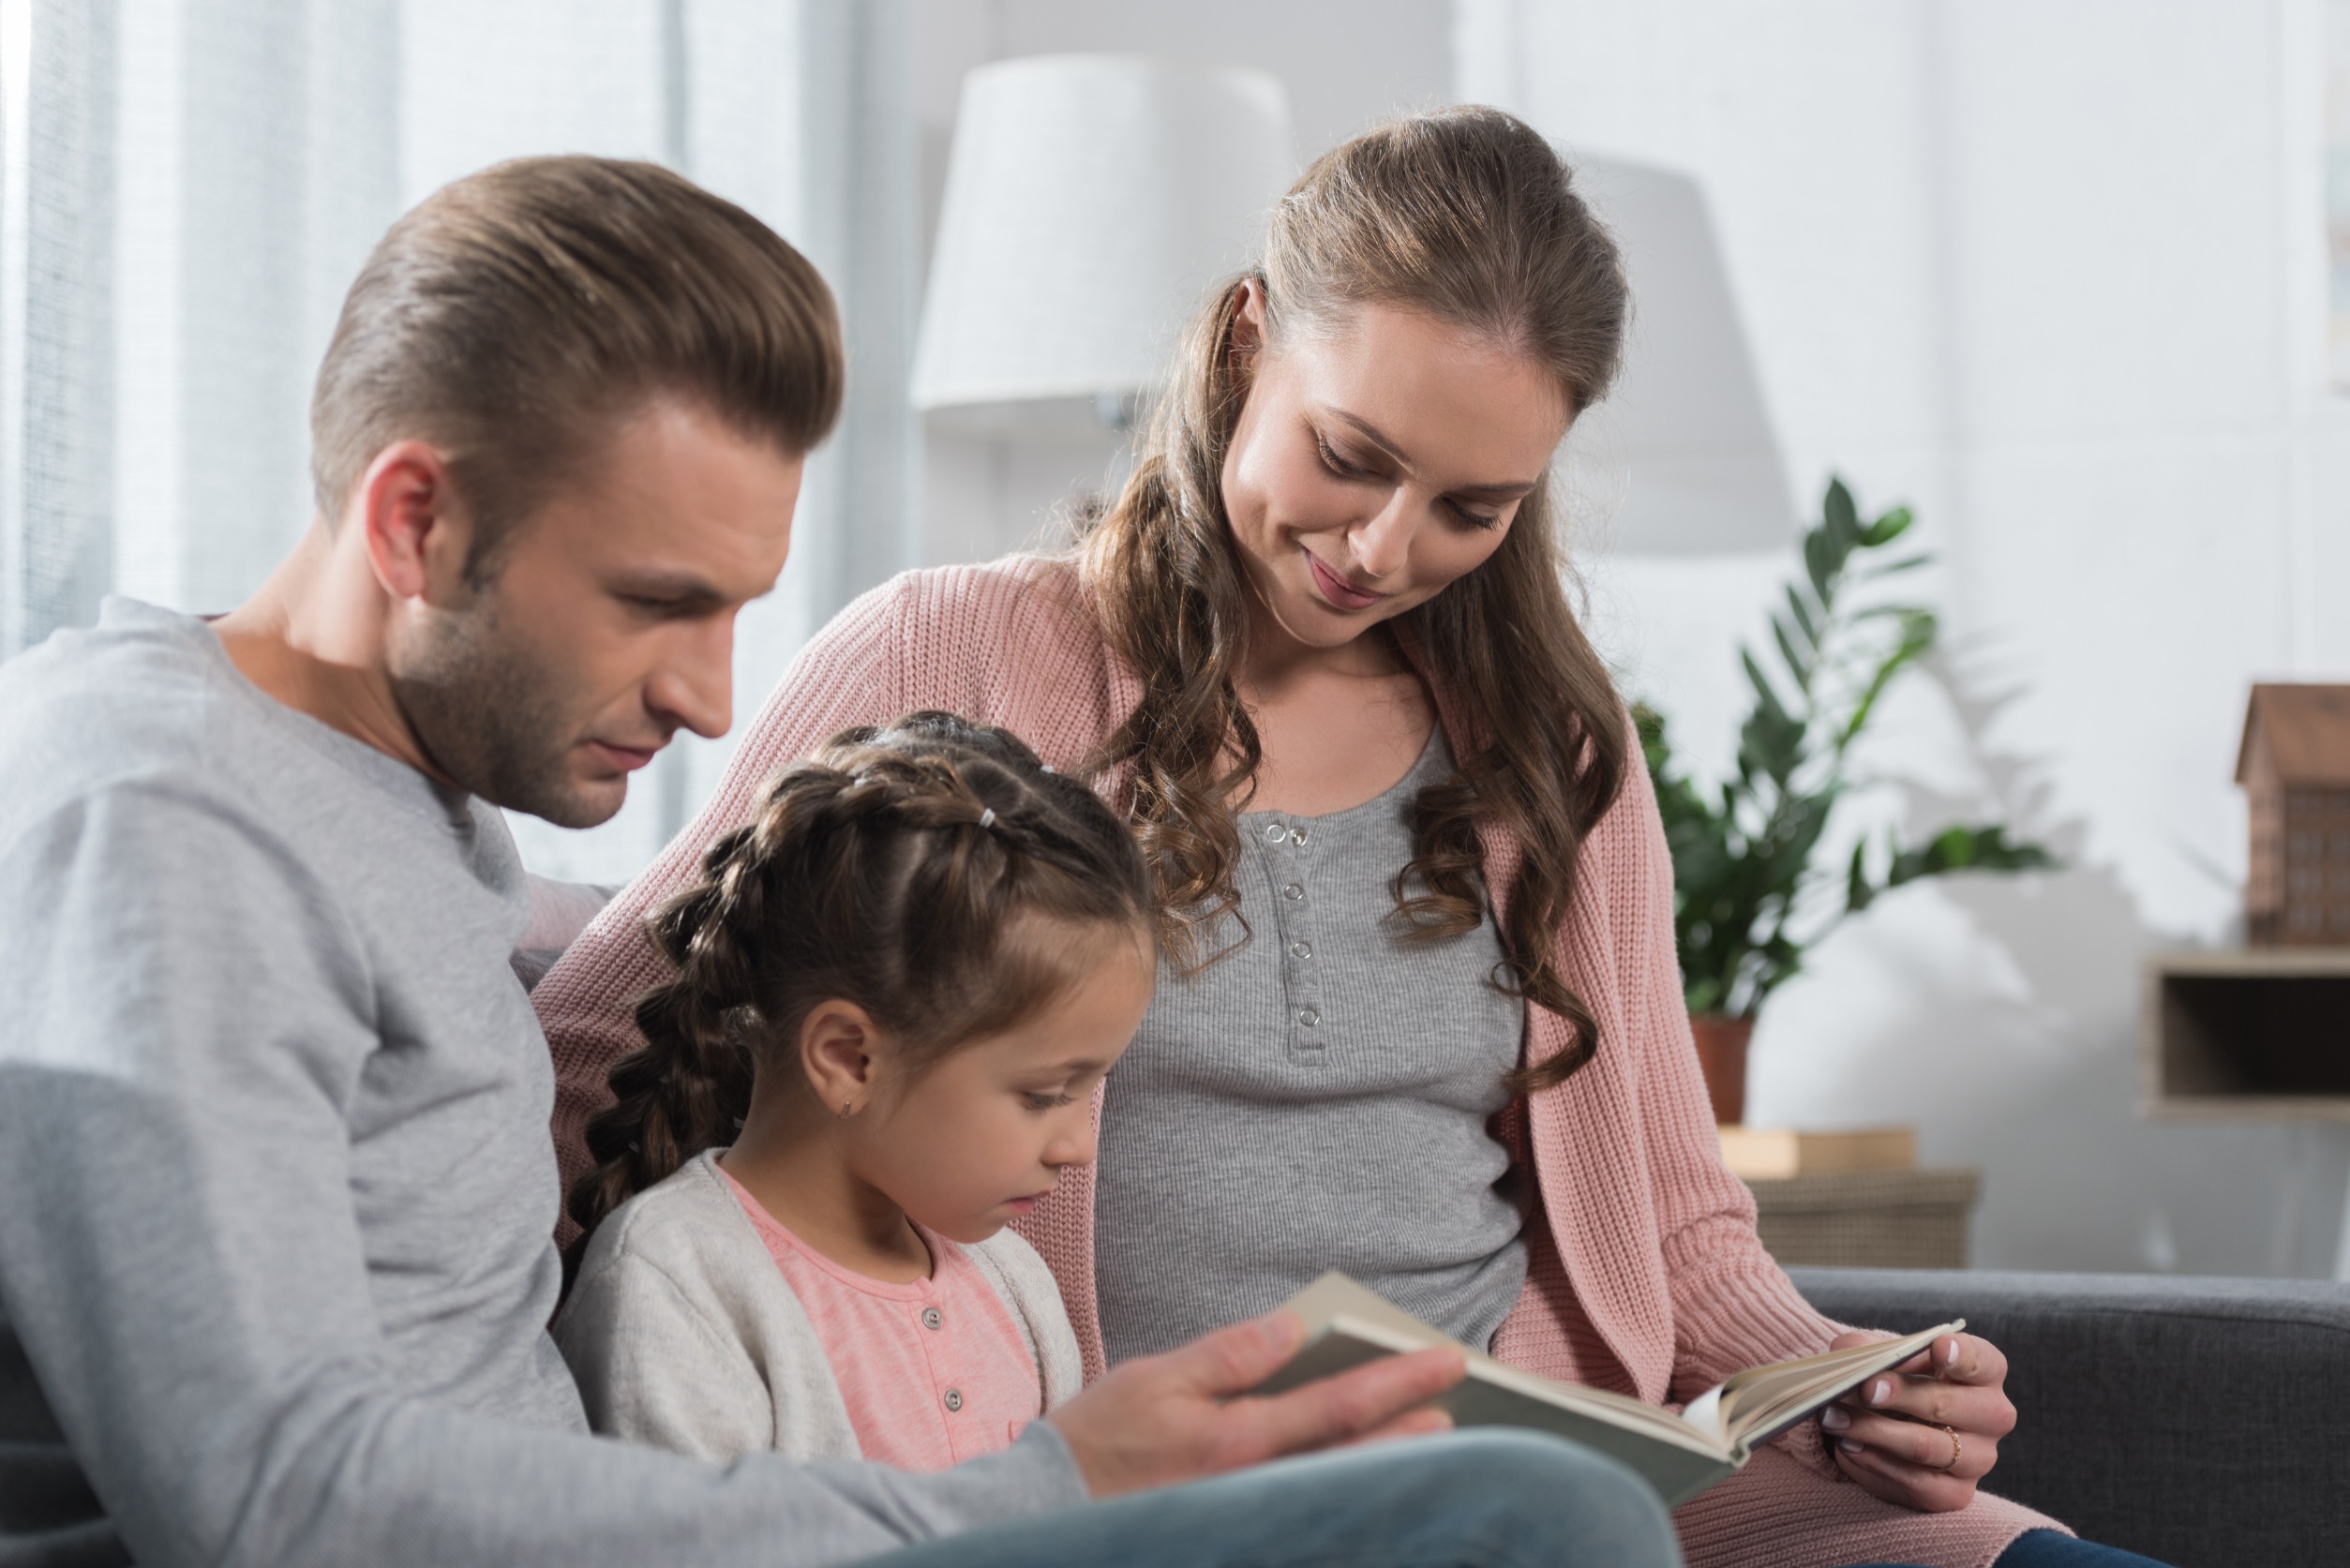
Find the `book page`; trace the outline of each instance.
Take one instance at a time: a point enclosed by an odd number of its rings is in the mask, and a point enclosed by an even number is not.
[[[1963,1319],[1913,1335],[1744,1371],[1733,1375],[1720,1386],[1715,1426],[1724,1438],[1743,1449],[1757,1446],[1868,1380],[1925,1351],[1939,1337],[1963,1330]]]
[[[1448,1337],[1341,1273],[1326,1273],[1283,1307],[1304,1320],[1309,1335],[1337,1332],[1398,1353],[1422,1348],[1450,1347],[1468,1358],[1471,1378],[1524,1397],[1577,1411],[1621,1426],[1635,1428],[1676,1446],[1724,1456],[1725,1445],[1712,1435],[1683,1421],[1671,1411],[1639,1399],[1603,1390],[1556,1381],[1506,1365]]]
[[[1638,1472],[1670,1506],[1694,1496],[1730,1473],[1736,1463],[1712,1433],[1684,1424],[1668,1411],[1620,1396],[1556,1381],[1504,1366],[1453,1341],[1343,1277],[1327,1277],[1289,1304],[1309,1323],[1309,1337],[1293,1359],[1253,1392],[1270,1396],[1353,1369],[1383,1356],[1439,1346],[1459,1350],[1468,1362],[1468,1377],[1429,1402],[1461,1428],[1496,1425],[1549,1432],[1612,1456]]]

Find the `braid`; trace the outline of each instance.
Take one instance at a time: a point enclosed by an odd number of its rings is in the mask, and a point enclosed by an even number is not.
[[[646,1044],[611,1068],[612,1104],[590,1122],[585,1138],[595,1166],[573,1187],[568,1209],[583,1233],[567,1262],[575,1266],[588,1232],[617,1208],[706,1151],[730,1142],[747,1113],[761,1050],[796,1037],[801,1020],[828,997],[854,1001],[907,1052],[915,1071],[957,1044],[1013,1026],[1072,981],[1066,952],[1029,952],[1005,934],[1020,915],[1151,933],[1150,876],[1125,824],[1080,781],[1052,771],[1010,732],[926,711],[885,728],[850,729],[771,785],[753,821],[717,839],[703,859],[701,879],[649,918],[649,936],[678,973],[637,1001],[635,1016]]]
[[[575,1185],[568,1205],[573,1220],[588,1232],[633,1194],[660,1182],[705,1149],[728,1142],[748,1108],[752,1064],[728,1027],[729,1016],[754,1001],[752,940],[761,919],[762,878],[756,874],[761,829],[780,813],[772,800],[759,822],[717,840],[703,862],[707,880],[656,911],[648,925],[653,943],[680,969],[677,978],[641,996],[634,1013],[646,1045],[617,1061],[608,1077],[615,1102],[591,1120],[585,1135],[595,1166]]]

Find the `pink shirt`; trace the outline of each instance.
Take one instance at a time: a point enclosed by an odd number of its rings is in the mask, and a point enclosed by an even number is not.
[[[832,1371],[863,1456],[916,1472],[939,1470],[1009,1446],[1025,1423],[1042,1414],[1042,1383],[1036,1361],[999,1294],[956,1243],[917,1227],[935,1262],[931,1278],[904,1283],[884,1282],[852,1273],[813,1249],[767,1212],[730,1174],[728,1184],[813,1323]]]

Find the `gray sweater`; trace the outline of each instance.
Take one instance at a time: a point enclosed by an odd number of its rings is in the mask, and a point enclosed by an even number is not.
[[[713,1150],[627,1202],[596,1229],[554,1333],[574,1369],[594,1430],[716,1461],[769,1450],[801,1460],[861,1457],[848,1411],[814,1324],[717,1167]],[[1036,1365],[1041,1404],[1047,1411],[1074,1395],[1083,1383],[1079,1349],[1053,1277],[1034,1249],[1015,1232],[1006,1231],[964,1249],[1007,1307]]]
[[[558,1291],[549,1057],[507,956],[528,916],[522,872],[498,813],[269,699],[244,679],[202,622],[117,599],[96,632],[65,634],[0,668],[0,1563],[451,1564],[826,1563],[1083,1499],[1066,1445],[1041,1422],[1008,1452],[933,1475],[755,1456],[726,1469],[590,1437],[577,1393],[546,1328]]]

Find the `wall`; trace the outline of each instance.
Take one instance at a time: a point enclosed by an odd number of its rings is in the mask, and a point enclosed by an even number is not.
[[[2325,390],[2319,13],[2313,0],[2232,5],[2081,0],[1468,0],[1460,8],[1461,92],[1516,106],[1575,152],[1643,160],[1694,173],[1707,192],[1801,515],[1836,470],[1871,503],[1908,500],[1921,510],[1953,656],[1888,712],[1873,810],[1923,828],[1960,811],[2004,810],[2065,854],[2064,874],[1907,890],[1834,937],[1767,1010],[1755,1046],[1753,1118],[1826,1126],[1915,1120],[1928,1158],[1986,1169],[1977,1256],[1985,1265],[2322,1274],[2334,1265],[2350,1140],[2343,1128],[2148,1123],[2135,1113],[2136,966],[2149,948],[2232,940],[2246,844],[2232,755],[2251,679],[2350,678],[2350,409]],[[1723,767],[1740,698],[1731,646],[1761,633],[1761,606],[1792,560],[1783,552],[1681,561],[1606,551],[1606,517],[1584,517],[1590,615],[1631,686],[1665,705],[1703,766]]]

